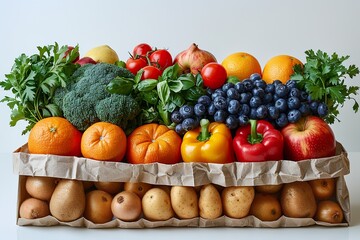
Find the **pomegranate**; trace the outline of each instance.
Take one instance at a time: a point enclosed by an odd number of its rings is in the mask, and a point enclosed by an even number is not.
[[[190,72],[194,74],[200,73],[204,65],[211,62],[217,62],[217,61],[214,55],[207,51],[199,49],[197,44],[193,43],[189,48],[181,52],[176,56],[174,60],[174,64],[177,63],[185,74]]]

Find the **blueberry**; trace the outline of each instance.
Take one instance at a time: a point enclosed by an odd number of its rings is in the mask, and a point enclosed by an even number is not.
[[[280,97],[277,101],[276,99],[275,106],[279,111],[280,113],[285,112],[286,112],[288,108],[287,105],[287,101],[285,99],[281,98]]]
[[[246,79],[242,81],[243,85],[244,85],[245,91],[250,91],[254,88],[254,84],[253,81],[250,80],[250,79]]]
[[[230,101],[228,105],[228,112],[231,114],[238,114],[241,107],[240,102],[237,100],[234,99],[230,100]]]
[[[243,104],[242,103],[241,108],[240,114],[244,115],[249,116],[251,108],[250,107],[248,104]]]
[[[237,99],[237,101],[240,97],[240,94],[238,92],[235,88],[229,88],[226,92],[227,97],[230,99]]]
[[[273,84],[267,84],[264,90],[265,90],[266,93],[275,93],[275,85]]]
[[[318,114],[317,111],[319,103],[316,101],[314,101],[310,103],[310,108],[313,114],[316,115]]]
[[[183,120],[183,118],[178,110],[176,110],[172,112],[171,116],[171,120],[172,122],[177,124],[182,122]]]
[[[274,80],[272,84],[276,85],[275,86],[284,84],[279,80]]]
[[[245,90],[245,88],[242,82],[238,82],[236,83],[234,88],[239,92],[239,94],[243,93]]]
[[[240,96],[240,103],[245,104],[245,103],[249,103],[250,100],[252,96],[252,94],[248,92],[243,92],[245,93],[241,93]]]
[[[260,105],[256,110],[256,115],[257,119],[262,119],[266,118],[268,114],[268,110],[266,106],[264,105]]]
[[[280,85],[276,85],[275,89],[275,93],[280,97],[286,97],[288,94],[289,90],[287,86],[282,84],[278,84]]]
[[[279,118],[277,118],[275,122],[278,127],[281,128],[285,127],[288,123],[288,119],[285,113],[281,113],[279,116]]]
[[[311,114],[311,109],[309,104],[305,102],[302,102],[300,106],[299,111],[301,112],[302,116],[307,116]]]
[[[290,97],[289,99],[288,97],[287,104],[289,109],[298,109],[300,107],[301,103],[299,99],[300,98],[294,97]]]
[[[257,96],[253,96],[253,98],[252,96],[249,102],[249,104],[251,108],[255,108],[259,107],[262,103],[261,98]]]
[[[194,114],[194,110],[192,106],[188,105],[184,105],[180,107],[179,112],[181,116],[185,119],[186,118],[192,117]]]
[[[211,103],[207,110],[208,115],[213,116],[217,110],[214,104],[215,103]]]
[[[262,99],[264,97],[265,93],[264,89],[256,87],[252,89],[252,92],[253,96],[257,96],[261,98]]]
[[[185,130],[183,131],[188,131],[194,129],[196,127],[196,123],[194,119],[192,118],[188,118],[184,119],[182,123],[182,128]]]
[[[226,93],[220,89],[216,89],[212,95],[211,94],[211,98],[214,100],[216,97],[226,97]]]
[[[268,109],[268,114],[270,118],[270,119],[274,119],[274,120],[278,118],[280,114],[279,110],[274,106],[269,106]]]
[[[298,97],[299,99],[301,91],[299,89],[295,88],[291,88],[289,91],[289,96],[292,97]]]
[[[265,89],[267,85],[265,81],[261,79],[257,79],[259,80],[255,80],[254,83],[255,87],[256,87],[260,88]]]
[[[297,84],[295,80],[288,80],[286,83],[286,85],[289,89],[296,88]]]
[[[200,117],[205,115],[206,113],[206,107],[205,105],[201,103],[197,103],[196,105],[195,103],[194,110],[195,115]]]
[[[280,97],[276,94],[274,94],[273,97],[273,102],[276,102]]]
[[[225,97],[224,97],[218,96],[220,97],[216,97],[214,100],[214,104],[216,108],[216,109],[221,110],[225,110],[227,107],[227,102]]]
[[[258,73],[254,73],[250,75],[250,80],[254,81],[259,80],[261,80],[261,75]]]
[[[251,108],[250,111],[249,118],[252,119],[257,119],[257,110],[256,112],[257,108]]]
[[[177,124],[175,127],[175,131],[180,135],[184,135],[186,131],[183,129],[182,124]]]
[[[273,97],[272,93],[265,93],[264,97],[263,98],[263,103],[267,104],[268,103],[272,102],[273,101]]]
[[[236,129],[238,126],[238,118],[237,120],[236,116],[232,115],[230,115],[226,118],[225,122],[226,126],[230,129]]]
[[[327,116],[328,112],[328,108],[326,104],[322,102],[320,103],[319,103],[317,111],[318,115],[318,116],[323,118],[323,117]]]
[[[287,115],[288,120],[290,123],[294,123],[298,121],[301,117],[301,112],[299,110],[295,109],[292,110],[288,112],[288,117]]]
[[[301,91],[300,94],[299,98],[301,102],[302,101],[308,101],[308,97],[309,97],[308,93],[304,91]]]
[[[228,82],[229,83],[225,83],[222,87],[222,89],[221,87],[222,91],[227,92],[228,89],[233,88],[236,86],[232,83]]]
[[[242,126],[246,126],[244,125],[248,124],[249,120],[248,116],[243,114],[241,114],[238,118],[239,125]]]
[[[225,122],[226,119],[228,115],[226,112],[227,111],[221,110],[217,110],[214,115],[214,121],[219,122]]]
[[[206,106],[209,106],[211,103],[211,98],[209,96],[205,95],[201,96],[200,96],[197,101],[197,102],[202,104]]]

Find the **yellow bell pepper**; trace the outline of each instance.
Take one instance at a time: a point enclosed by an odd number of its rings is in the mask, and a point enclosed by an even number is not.
[[[183,138],[181,146],[181,152],[182,158],[184,162],[193,162],[216,163],[229,163],[234,161],[234,154],[232,146],[232,136],[230,131],[225,124],[221,123],[215,122],[210,123],[208,119],[202,119],[200,122],[200,127],[196,129],[186,132]]]

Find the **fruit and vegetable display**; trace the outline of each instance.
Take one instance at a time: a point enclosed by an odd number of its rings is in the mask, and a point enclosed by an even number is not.
[[[340,110],[349,99],[356,114],[359,106],[355,98],[360,88],[349,81],[360,72],[355,65],[344,65],[350,57],[311,50],[305,51],[305,62],[287,54],[273,57],[262,67],[255,57],[245,52],[231,53],[221,62],[209,51],[200,48],[195,44],[175,55],[168,49],[154,47],[146,43],[137,44],[124,61],[120,60],[115,50],[107,45],[96,46],[81,56],[80,47],[55,44],[36,48],[39,52],[30,56],[22,54],[17,58],[10,72],[0,84],[2,88],[12,94],[1,99],[11,108],[10,127],[21,121],[28,123],[21,134],[28,134],[28,143],[14,153],[14,163],[18,167],[20,195],[18,215],[21,225],[42,225],[36,219],[46,219],[48,225],[71,223],[71,226],[106,227],[215,226],[253,226],[266,227],[349,224],[348,194],[343,176],[349,173],[347,153],[337,141],[330,124],[341,121]]]

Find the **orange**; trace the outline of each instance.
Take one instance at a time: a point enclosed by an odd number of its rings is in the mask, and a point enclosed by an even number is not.
[[[259,73],[261,76],[261,67],[257,59],[253,56],[247,53],[243,52],[238,52],[230,55],[225,58],[222,63],[223,67],[226,69],[228,77],[231,76],[235,76],[240,79],[238,80],[243,80],[250,77],[250,75],[254,73]]]
[[[126,141],[126,136],[123,130],[118,126],[114,124],[106,122],[97,122],[86,129],[82,136],[81,143],[81,151],[84,157],[104,161],[121,161],[125,155],[127,142]]]
[[[127,159],[129,163],[138,164],[149,163],[153,163],[157,162],[167,164],[173,164],[177,163],[181,161],[181,157],[180,150],[182,139],[175,131],[170,129],[164,125],[160,125],[155,123],[149,123],[141,126],[137,128],[128,136]]]
[[[81,152],[80,147],[81,137],[82,133],[73,126],[69,121],[64,118],[60,117],[49,117],[41,120],[37,122],[31,130],[28,139],[28,148],[30,153],[35,154],[50,154],[68,156],[81,156]]]
[[[262,75],[263,80],[267,82],[267,83],[271,83],[275,80],[279,80],[284,83],[285,83],[289,80],[291,75],[294,73],[293,68],[294,66],[298,64],[302,65],[302,62],[296,58],[288,55],[280,55],[272,58],[267,62],[263,70],[263,77]]]

